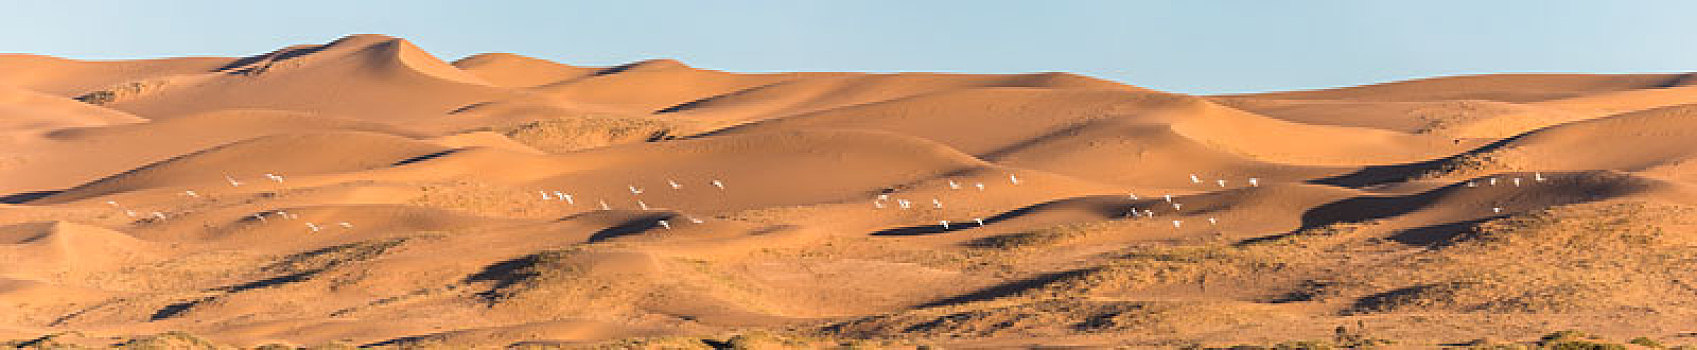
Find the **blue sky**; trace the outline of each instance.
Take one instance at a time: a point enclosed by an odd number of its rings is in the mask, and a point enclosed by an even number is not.
[[[698,67],[736,71],[881,71],[1010,72],[1067,71],[1163,90],[1198,94],[1320,88],[1443,75],[1502,72],[1673,72],[1697,70],[1697,48],[1686,39],[1697,31],[1697,1],[969,1],[317,1],[24,1],[9,1],[0,17],[0,52],[36,53],[87,59],[146,58],[191,55],[244,56],[294,44],[326,42],[351,33],[379,33],[403,37],[448,60],[482,52],[511,52],[580,65],[611,65],[650,58],[676,58]]]

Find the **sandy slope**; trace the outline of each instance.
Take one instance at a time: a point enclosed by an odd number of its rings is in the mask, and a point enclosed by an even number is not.
[[[1615,342],[1642,335],[1672,343],[1697,316],[1687,285],[1695,260],[1691,120],[1697,99],[1684,74],[1520,74],[1447,77],[1324,90],[1202,97],[1161,92],[1073,74],[733,73],[657,59],[610,67],[580,67],[512,54],[481,54],[448,63],[398,37],[358,35],[245,57],[89,62],[30,55],[0,55],[0,336],[30,344],[295,345],[697,347],[720,344],[1008,347],[1035,345],[1216,346],[1310,340],[1353,346],[1388,340],[1417,347],[1473,341],[1524,342],[1558,329],[1583,329]]]

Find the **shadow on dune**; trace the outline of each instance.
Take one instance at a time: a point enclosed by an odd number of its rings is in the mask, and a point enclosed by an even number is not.
[[[1050,210],[1059,210],[1061,206],[1078,205],[1086,205],[1105,218],[1121,216],[1137,204],[1153,201],[1128,202],[1120,199],[1116,196],[1108,197],[1090,197],[1071,198],[1041,203],[1008,211],[983,219],[984,226],[1003,221]],[[913,236],[943,233],[983,227],[972,221],[952,222],[946,230],[941,224],[912,226],[894,228],[877,231],[869,234],[875,236]]]
[[[1359,188],[1406,181],[1422,174],[1442,169],[1444,166],[1468,156],[1489,152],[1501,148],[1507,144],[1523,137],[1530,133],[1523,133],[1512,137],[1505,138],[1477,148],[1443,158],[1404,164],[1377,166],[1368,166],[1352,173],[1308,181],[1308,183],[1328,185],[1352,188]]]
[[[1027,290],[1036,288],[1065,279],[1081,275],[1090,271],[1090,269],[1081,269],[1044,274],[1029,278],[1017,280],[989,287],[970,293],[943,299],[923,304],[917,307],[925,308],[989,300],[1015,295]]]
[[[1461,200],[1498,202],[1513,212],[1528,212],[1556,206],[1597,201],[1648,190],[1652,184],[1641,179],[1626,175],[1595,171],[1589,172],[1555,174],[1567,178],[1558,183],[1531,186],[1510,192],[1498,192],[1480,197],[1465,197]],[[1457,196],[1459,191],[1488,190],[1484,186],[1474,189],[1465,187],[1466,183],[1479,180],[1475,178],[1461,181],[1443,187],[1412,195],[1382,197],[1378,196],[1354,197],[1321,205],[1303,212],[1300,227],[1289,232],[1239,241],[1237,245],[1247,245],[1274,241],[1302,233],[1307,230],[1343,223],[1365,222],[1405,215],[1434,205],[1448,196]],[[1398,231],[1387,238],[1393,241],[1413,245],[1442,244],[1455,235],[1466,231],[1479,223],[1503,216],[1498,216],[1437,224]]]
[[[51,196],[62,192],[65,190],[50,190],[48,191],[37,191],[18,193],[4,196],[0,196],[0,204],[24,204],[34,200]]]
[[[1456,237],[1471,231],[1476,226],[1482,223],[1504,217],[1507,215],[1497,215],[1478,219],[1426,226],[1404,230],[1396,233],[1388,237],[1389,240],[1408,245],[1427,246],[1434,246],[1445,245],[1454,241]]]
[[[660,221],[665,220],[670,220],[678,215],[671,213],[647,214],[601,230],[600,230],[591,235],[587,240],[588,243],[600,242],[605,240],[628,235],[636,234],[661,227]]]
[[[452,149],[416,156],[404,159],[391,164],[391,166],[401,166],[425,161],[439,158],[462,151],[464,149]]]

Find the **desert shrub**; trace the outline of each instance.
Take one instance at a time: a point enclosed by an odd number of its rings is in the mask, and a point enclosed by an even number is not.
[[[1566,330],[1551,333],[1540,338],[1537,344],[1542,348],[1554,350],[1625,350],[1625,345],[1607,343],[1599,340],[1593,336],[1582,332],[1570,330]]]
[[[173,331],[164,333],[131,339],[117,345],[115,348],[129,350],[205,350],[222,349],[225,348],[205,339],[185,332]]]
[[[1628,343],[1643,346],[1653,348],[1664,348],[1665,346],[1659,342],[1653,339],[1646,337],[1638,337],[1630,340]]]
[[[584,115],[534,121],[494,130],[519,142],[547,152],[560,153],[619,144],[670,139],[679,135],[691,133],[697,129],[695,125],[684,121],[637,117],[602,115]]]

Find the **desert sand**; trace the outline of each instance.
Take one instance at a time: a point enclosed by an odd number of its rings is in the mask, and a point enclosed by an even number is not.
[[[501,52],[445,61],[399,37],[357,35],[245,57],[84,61],[27,54],[0,54],[0,343],[20,347],[54,346],[199,348],[304,347],[572,348],[855,347],[876,348],[1346,346],[1429,347],[1563,342],[1697,344],[1697,119],[1697,86],[1689,74],[1506,74],[1445,77],[1322,90],[1210,96],[1170,93],[1074,74],[732,73],[661,58],[610,67],[583,67]]]

